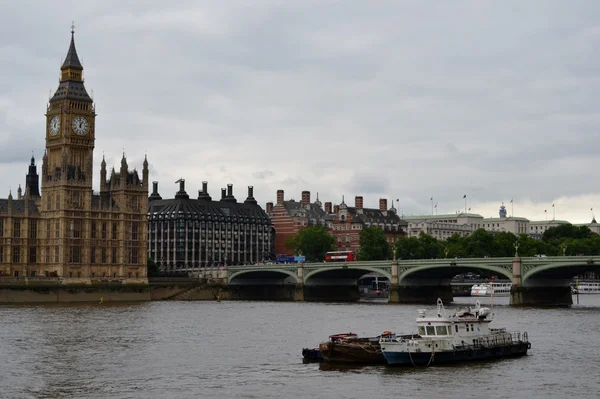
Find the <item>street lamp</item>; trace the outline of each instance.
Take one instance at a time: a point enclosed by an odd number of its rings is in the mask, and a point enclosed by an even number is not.
[[[567,245],[566,244],[562,244],[561,247],[561,249],[562,251],[564,257],[567,249]]]
[[[518,257],[518,254],[519,242],[517,241],[516,240],[514,245],[515,251],[515,257]]]

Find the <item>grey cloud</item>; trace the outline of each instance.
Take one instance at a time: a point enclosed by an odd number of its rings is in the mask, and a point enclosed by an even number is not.
[[[41,158],[44,145],[44,112],[49,89],[56,89],[59,68],[68,47],[71,14],[76,23],[75,41],[84,65],[87,90],[94,89],[98,113],[95,165],[99,165],[102,151],[119,162],[123,148],[139,170],[145,151],[151,164],[151,180],[161,180],[161,187],[176,191],[172,183],[183,174],[190,187],[201,187],[201,180],[208,180],[213,191],[231,181],[240,186],[254,185],[256,199],[262,204],[273,199],[278,187],[297,197],[303,189],[319,193],[322,201],[364,193],[365,205],[376,206],[378,196],[400,197],[404,212],[417,213],[430,208],[428,200],[433,194],[449,209],[463,208],[462,195],[467,191],[474,201],[495,203],[514,195],[541,202],[564,195],[574,196],[593,188],[599,144],[597,104],[600,96],[600,58],[595,50],[600,43],[596,19],[600,6],[595,0],[577,2],[577,8],[558,0],[441,3],[433,5],[420,2],[321,2],[260,0],[250,6],[172,1],[80,3],[74,0],[50,5],[25,0],[0,14],[0,195],[21,182],[32,149]],[[13,167],[23,161],[23,170]]]
[[[264,170],[256,172],[255,172],[251,175],[257,179],[262,180],[268,179],[267,178],[275,176],[275,174],[273,171],[269,170]]]

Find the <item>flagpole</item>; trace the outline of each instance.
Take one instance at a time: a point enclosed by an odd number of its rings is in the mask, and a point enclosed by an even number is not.
[[[465,203],[465,215],[467,212],[467,199],[466,195],[464,195]]]
[[[552,204],[553,212],[553,219],[552,219],[554,222],[555,218],[555,204]]]
[[[431,202],[432,212],[432,216],[434,212],[433,211],[434,207],[433,209],[433,197],[431,197]]]
[[[511,199],[511,217],[514,217],[514,199]]]

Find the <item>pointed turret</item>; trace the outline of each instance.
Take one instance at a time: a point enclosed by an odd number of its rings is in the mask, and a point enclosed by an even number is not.
[[[37,172],[37,167],[35,163],[35,159],[32,154],[31,161],[29,167],[28,173],[26,176],[26,192],[29,191],[29,195],[33,197],[40,197],[39,184],[39,176]]]
[[[18,198],[19,200],[22,199],[22,189],[20,184],[19,184],[17,192]]]
[[[83,70],[83,67],[78,57],[74,41],[74,31],[75,25],[74,27],[74,23],[71,27],[71,40],[70,44],[69,49],[64,62],[62,66],[61,65],[61,70],[72,69]]]
[[[61,67],[61,74],[59,87],[50,101],[51,104],[56,101],[61,100],[68,99],[91,103],[93,102],[86,90],[83,83],[83,67],[78,57],[74,41],[74,24],[71,28],[71,42],[64,62]]]
[[[107,177],[106,163],[104,155],[101,164],[101,168],[100,175],[101,173],[100,182],[100,191],[102,192],[106,191],[106,187],[107,181],[106,177]]]
[[[143,165],[143,177],[142,175],[143,181],[143,185],[146,189],[147,190],[148,189],[149,177],[149,171],[147,157],[145,154],[145,157]]]

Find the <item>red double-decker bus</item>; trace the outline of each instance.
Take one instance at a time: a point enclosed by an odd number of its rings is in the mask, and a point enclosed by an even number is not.
[[[356,261],[356,256],[354,252],[352,251],[333,251],[331,252],[327,252],[325,255],[325,262],[349,262]]]

